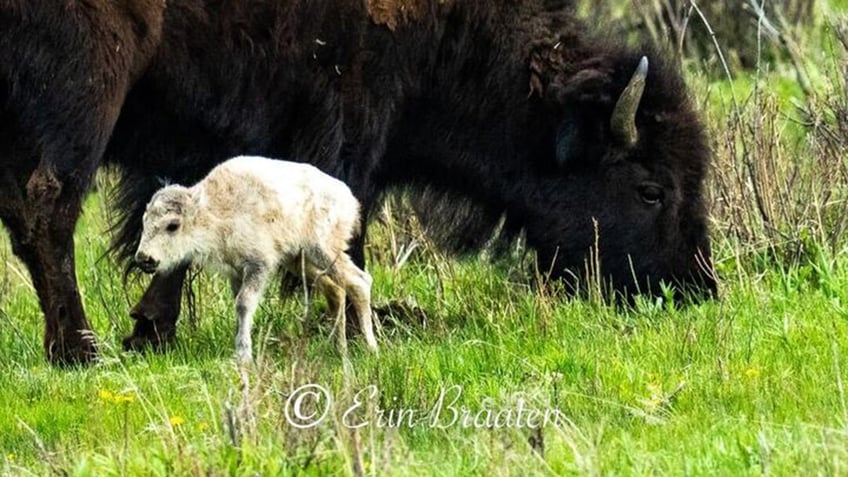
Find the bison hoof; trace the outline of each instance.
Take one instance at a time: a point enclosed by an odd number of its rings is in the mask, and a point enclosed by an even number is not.
[[[165,351],[169,345],[175,341],[176,328],[172,324],[165,322],[156,322],[144,319],[140,319],[135,322],[135,326],[132,334],[123,340],[123,348],[127,351],[140,351],[146,349],[151,349],[158,352]]]
[[[97,356],[97,352],[93,336],[86,334],[76,333],[77,336],[67,337],[64,340],[60,339],[49,339],[45,341],[45,353],[49,362],[55,366],[62,367],[84,365],[90,363],[95,360]]]

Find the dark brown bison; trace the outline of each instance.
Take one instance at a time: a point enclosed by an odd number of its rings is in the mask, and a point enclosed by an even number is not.
[[[116,165],[123,174],[116,202],[122,213],[115,247],[127,257],[137,244],[144,205],[163,179],[192,184],[223,159],[242,153],[306,160],[348,183],[367,211],[390,189],[404,187],[429,200],[463,205],[446,214],[423,214],[433,229],[448,231],[455,242],[473,245],[504,216],[507,231],[525,231],[528,243],[537,250],[541,268],[579,288],[590,256],[600,263],[602,277],[621,293],[658,292],[661,281],[710,295],[714,290],[702,187],[710,155],[702,127],[687,98],[681,75],[655,53],[627,48],[586,29],[575,17],[571,0],[171,0],[166,5],[137,1],[31,0],[25,7],[0,0],[0,58],[3,197],[11,197],[0,209],[18,253],[29,265],[47,319],[46,348],[52,360],[84,360],[92,350],[80,336],[88,329],[74,283],[71,233],[79,202],[111,133],[103,161]],[[167,276],[156,276],[132,314],[137,326],[124,345],[132,347],[173,338],[185,267]],[[351,253],[362,264],[362,236]],[[147,46],[159,45],[151,57]]]

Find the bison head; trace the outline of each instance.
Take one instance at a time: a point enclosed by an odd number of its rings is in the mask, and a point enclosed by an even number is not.
[[[177,185],[169,185],[156,192],[147,205],[143,218],[143,231],[135,257],[136,264],[146,273],[166,271],[188,262],[198,246],[198,239],[192,235],[194,211],[197,207],[195,198],[190,189]]]
[[[539,166],[532,189],[519,192],[525,198],[520,213],[529,244],[537,250],[541,269],[578,287],[595,277],[622,294],[642,293],[661,294],[662,284],[676,285],[677,291],[690,290],[701,296],[715,294],[716,284],[712,270],[703,185],[710,155],[704,130],[685,95],[685,89],[678,72],[639,56],[630,58],[595,59],[561,74],[545,91],[545,100],[552,111],[538,159]]]

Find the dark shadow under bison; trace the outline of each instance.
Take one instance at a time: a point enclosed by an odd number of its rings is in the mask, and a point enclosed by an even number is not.
[[[144,204],[164,179],[192,184],[229,155],[253,154],[307,161],[347,182],[368,212],[390,188],[405,187],[422,197],[460,197],[471,206],[447,216],[426,214],[434,229],[447,230],[459,241],[485,235],[503,218],[508,231],[523,230],[543,269],[573,285],[583,279],[587,257],[597,257],[604,277],[621,293],[657,293],[663,281],[710,296],[714,291],[702,187],[710,155],[703,128],[688,99],[680,73],[658,54],[627,48],[586,29],[567,0],[219,0],[0,0],[0,217],[9,232],[14,252],[28,267],[46,319],[44,347],[48,358],[55,363],[83,362],[96,354],[75,279],[73,233],[84,195],[99,164],[115,164],[122,174],[115,201],[122,215],[116,227],[116,251],[129,258],[138,240]],[[124,345],[131,348],[173,339],[185,267],[168,276],[156,276],[131,314],[137,325]],[[362,264],[364,232],[352,246],[352,255]]]

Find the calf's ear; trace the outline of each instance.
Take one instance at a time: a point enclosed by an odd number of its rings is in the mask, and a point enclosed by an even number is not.
[[[184,216],[193,216],[196,212],[199,209],[206,206],[208,202],[208,198],[202,190],[197,188],[189,188],[188,191],[186,204],[183,213]]]

